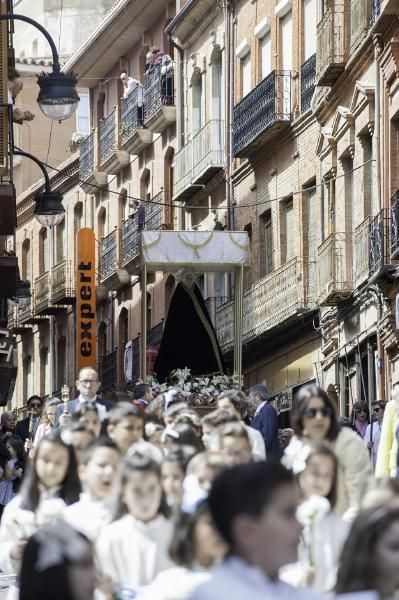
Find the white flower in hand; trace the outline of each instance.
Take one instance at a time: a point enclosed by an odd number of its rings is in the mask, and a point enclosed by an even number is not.
[[[311,495],[309,499],[305,501],[298,507],[297,512],[297,519],[303,526],[307,526],[311,525],[315,522],[321,520],[324,516],[330,512],[331,508],[330,503],[327,498],[321,496]]]

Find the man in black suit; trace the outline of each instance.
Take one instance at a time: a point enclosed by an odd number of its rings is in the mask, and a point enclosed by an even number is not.
[[[278,435],[278,418],[276,410],[268,402],[267,389],[265,385],[254,385],[249,392],[249,397],[254,411],[254,415],[250,425],[261,433],[265,443],[267,458],[279,458]]]
[[[34,395],[27,399],[27,408],[30,415],[26,418],[18,422],[15,429],[15,435],[20,437],[24,442],[27,440],[33,440],[38,427],[41,421],[43,408],[43,401],[41,397],[37,395]]]
[[[84,367],[79,373],[78,379],[76,382],[76,387],[79,392],[79,396],[73,400],[68,401],[68,414],[64,415],[64,406],[61,404],[58,408],[57,417],[57,421],[63,426],[67,425],[69,421],[69,416],[78,410],[84,403],[94,403],[97,408],[100,419],[104,420],[107,414],[113,407],[115,403],[100,398],[97,393],[101,385],[96,370],[90,367]]]

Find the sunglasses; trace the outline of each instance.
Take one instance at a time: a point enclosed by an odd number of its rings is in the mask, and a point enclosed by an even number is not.
[[[308,419],[313,419],[315,418],[319,415],[324,418],[330,417],[332,416],[332,412],[330,408],[324,407],[326,408],[318,409],[307,409],[304,413],[304,417]]]

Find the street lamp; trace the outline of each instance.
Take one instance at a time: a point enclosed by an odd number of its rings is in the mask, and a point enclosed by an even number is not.
[[[13,155],[22,156],[29,158],[37,164],[43,173],[45,181],[45,187],[44,191],[36,195],[36,206],[34,212],[36,218],[44,227],[49,228],[57,226],[63,219],[65,214],[65,210],[62,203],[63,196],[58,192],[52,191],[48,174],[44,164],[41,161],[31,154],[15,148]]]
[[[37,77],[40,90],[37,100],[40,108],[45,116],[56,121],[61,121],[69,118],[76,110],[80,99],[75,88],[77,80],[77,76],[73,73],[67,74],[61,72],[58,53],[53,39],[44,27],[34,20],[24,15],[12,14],[0,14],[0,21],[9,20],[19,20],[32,25],[42,33],[46,38],[51,48],[53,58],[52,73],[43,73]]]

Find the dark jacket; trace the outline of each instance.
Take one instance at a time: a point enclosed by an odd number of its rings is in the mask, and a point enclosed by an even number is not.
[[[251,423],[252,427],[260,432],[265,442],[266,452],[267,458],[274,458],[278,459],[279,455],[278,440],[278,416],[276,410],[267,402],[253,419]]]
[[[29,417],[20,421],[16,424],[15,433],[15,435],[19,437],[25,442],[25,440],[30,438],[29,429],[30,419]]]
[[[115,405],[115,403],[111,401],[103,399],[98,396],[96,396],[95,400],[95,404],[99,404],[105,406],[108,413]],[[76,399],[68,401],[68,414],[72,414],[77,411],[80,405],[78,396]],[[56,420],[56,425],[58,425],[59,419],[65,410],[62,402],[58,407],[57,411]]]

